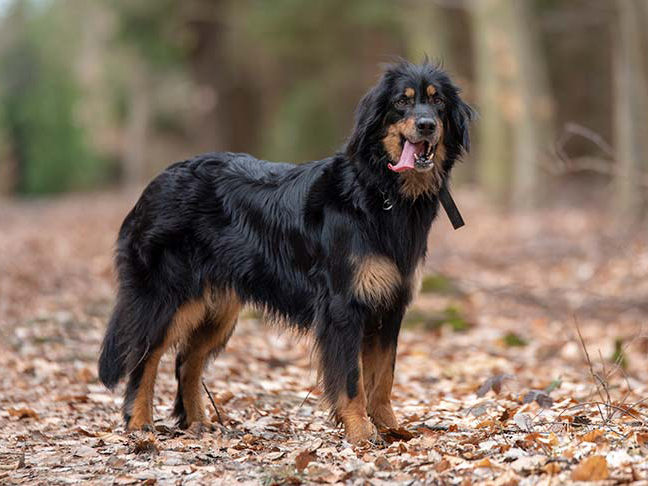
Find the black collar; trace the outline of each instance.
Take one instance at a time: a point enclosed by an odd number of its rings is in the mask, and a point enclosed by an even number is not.
[[[465,223],[449,191],[447,187],[443,185],[440,190],[438,195],[439,199],[455,230],[460,228],[465,225]]]

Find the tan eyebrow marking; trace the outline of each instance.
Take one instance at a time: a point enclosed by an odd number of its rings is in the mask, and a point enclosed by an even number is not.
[[[409,87],[407,88],[406,88],[404,93],[406,97],[411,98],[413,98],[415,94],[415,90],[413,88]]]
[[[431,84],[427,86],[426,91],[427,95],[430,96],[430,97],[435,95],[436,93],[436,88],[432,85]]]

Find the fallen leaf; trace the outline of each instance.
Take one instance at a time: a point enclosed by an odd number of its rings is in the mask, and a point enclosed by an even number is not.
[[[446,459],[442,459],[435,467],[436,472],[442,472],[448,470],[451,466],[451,464]]]
[[[152,434],[147,435],[147,436],[135,439],[132,445],[131,449],[133,453],[138,454],[143,454],[147,453],[156,454],[160,451],[157,446],[155,436]]]
[[[484,458],[476,463],[475,466],[477,468],[492,468],[494,467],[490,460],[488,458]]]
[[[302,472],[308,465],[312,461],[316,460],[317,456],[314,451],[310,451],[307,449],[302,451],[296,456],[295,461],[295,466],[298,472]]]
[[[541,468],[548,474],[553,476],[554,475],[559,474],[561,470],[559,463],[555,462],[551,462],[547,464]]]
[[[34,410],[25,408],[15,409],[11,408],[7,410],[11,416],[16,417],[20,420],[24,419],[33,418],[37,420],[39,419],[39,416]]]
[[[580,437],[580,441],[582,442],[601,443],[606,441],[605,436],[605,432],[600,429],[596,429],[587,433]]]
[[[476,428],[485,428],[492,427],[496,425],[496,423],[495,421],[491,419],[486,419],[488,420],[483,421],[476,425]]]
[[[386,442],[391,443],[399,441],[408,441],[415,437],[413,433],[402,427],[396,429],[388,428],[381,429],[380,433],[382,437]]]
[[[513,380],[515,376],[508,374],[501,374],[490,377],[481,385],[477,391],[477,396],[482,397],[491,390],[495,392],[495,394],[499,394],[501,390],[504,380]]]
[[[604,456],[591,456],[582,461],[572,472],[571,478],[576,481],[598,481],[607,479],[609,476],[608,464]]]
[[[514,421],[517,426],[524,431],[531,432],[533,429],[533,421],[532,417],[528,414],[524,413],[519,413],[514,416]]]
[[[502,423],[503,424],[507,422],[511,417],[515,415],[515,413],[517,410],[517,408],[508,408],[504,410],[504,411],[498,419],[498,421]]]
[[[387,471],[391,471],[392,470],[392,466],[389,460],[384,456],[379,456],[375,459],[374,463],[379,470]]]
[[[541,407],[546,408],[550,408],[553,404],[553,400],[548,394],[543,391],[539,390],[531,390],[525,394],[523,398],[523,403],[530,403],[536,401]]]

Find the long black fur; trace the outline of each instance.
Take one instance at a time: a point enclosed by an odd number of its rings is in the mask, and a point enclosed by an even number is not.
[[[99,379],[112,389],[125,374],[131,375],[125,403],[134,398],[145,359],[163,340],[175,313],[183,303],[200,296],[207,285],[233,289],[244,303],[255,305],[305,331],[313,332],[321,360],[325,393],[332,402],[344,390],[350,398],[358,392],[358,359],[363,337],[377,333],[384,344],[395,344],[404,312],[412,297],[411,283],[415,269],[425,257],[428,232],[440,204],[436,193],[429,193],[412,200],[400,193],[400,175],[387,169],[389,159],[382,142],[388,125],[400,116],[393,109],[393,101],[408,83],[418,86],[434,83],[445,102],[443,116],[445,153],[443,186],[456,160],[469,148],[468,124],[475,113],[459,97],[459,91],[441,68],[429,63],[418,65],[403,62],[389,67],[378,84],[363,98],[358,108],[355,128],[344,150],[329,158],[300,165],[266,162],[242,153],[209,153],[172,165],[150,183],[124,222],[119,233],[116,256],[119,287],[116,305],[108,326],[99,363]],[[404,281],[389,304],[378,306],[357,300],[352,291],[353,269],[349,258],[383,254],[395,263]],[[390,211],[383,210],[387,198],[394,205]],[[183,414],[181,399],[175,413]]]

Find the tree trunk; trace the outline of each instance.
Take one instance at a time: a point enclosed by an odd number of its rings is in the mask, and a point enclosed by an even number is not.
[[[513,100],[507,99],[511,90],[510,70],[515,59],[512,54],[506,19],[508,7],[506,0],[474,0],[471,4],[475,58],[476,89],[481,121],[478,125],[479,152],[478,157],[477,179],[491,200],[502,204],[508,199],[512,164],[510,143],[511,133],[510,124],[505,114]]]
[[[513,52],[519,67],[516,84],[519,91],[519,119],[513,121],[513,176],[512,199],[513,206],[517,208],[526,208],[535,207],[540,199],[540,190],[542,186],[541,164],[546,159],[554,137],[553,120],[553,102],[550,93],[544,53],[540,41],[536,26],[532,19],[532,6],[529,0],[518,1],[514,0],[509,2],[511,15],[511,28]]]
[[[541,185],[539,178],[541,161],[547,156],[547,149],[551,146],[553,134],[553,103],[549,93],[548,80],[543,54],[536,29],[532,20],[530,0],[474,0],[471,4],[474,36],[477,87],[481,122],[478,126],[480,152],[479,156],[478,179],[490,198],[499,203],[511,202],[515,208],[534,207],[539,200],[538,189]]]
[[[614,54],[615,68],[614,92],[615,108],[614,112],[615,118],[614,122],[615,148],[617,157],[616,186],[615,202],[617,211],[624,216],[634,218],[638,217],[643,205],[641,188],[636,181],[648,172],[648,62],[645,55],[648,44],[645,36],[648,25],[648,8],[646,0],[618,0],[617,5],[618,19]]]

